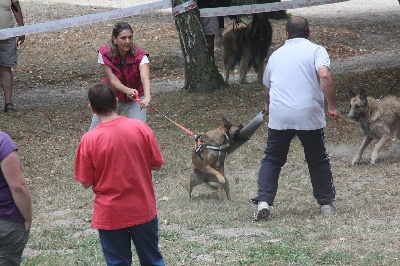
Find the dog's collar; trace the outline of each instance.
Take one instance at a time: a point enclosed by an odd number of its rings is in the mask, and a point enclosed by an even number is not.
[[[230,145],[224,144],[220,146],[216,146],[210,145],[200,141],[200,139],[201,135],[196,135],[195,138],[195,152],[196,154],[201,153],[203,149],[208,149],[216,151],[223,151],[227,149]],[[229,138],[227,134],[225,132],[225,136],[229,141]]]
[[[216,151],[222,151],[226,148],[225,147],[224,145],[217,147],[218,146],[209,145],[204,143],[200,144],[203,145],[204,148]]]
[[[195,147],[195,152],[196,154],[201,153],[203,149],[208,149],[216,151],[223,151],[227,149],[226,145],[222,145],[218,147],[216,146],[211,145],[201,142],[197,141]]]

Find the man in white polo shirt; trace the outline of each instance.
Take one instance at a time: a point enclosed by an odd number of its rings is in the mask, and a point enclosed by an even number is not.
[[[335,191],[330,164],[330,160],[326,152],[324,141],[324,133],[323,129],[326,125],[324,109],[324,95],[328,105],[328,114],[335,119],[341,115],[336,105],[334,82],[330,70],[330,61],[329,56],[325,48],[308,40],[310,32],[307,20],[302,17],[295,16],[288,21],[286,27],[287,40],[284,45],[274,52],[270,57],[263,78],[266,99],[265,110],[269,116],[267,145],[264,152],[265,156],[261,161],[258,177],[258,195],[251,200],[258,205],[253,215],[256,221],[268,218],[277,192],[279,175],[282,167],[286,162],[290,144],[292,139],[297,135],[303,146],[306,160],[308,165],[314,196],[320,206],[321,214],[330,214],[334,212]]]

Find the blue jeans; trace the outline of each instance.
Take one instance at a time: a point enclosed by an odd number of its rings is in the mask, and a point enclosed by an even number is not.
[[[293,138],[297,135],[303,146],[306,160],[308,167],[313,189],[313,194],[319,204],[322,205],[330,204],[335,201],[335,187],[334,187],[329,157],[326,152],[324,141],[324,134],[323,129],[313,130],[275,130],[268,128],[268,134],[267,145],[264,152],[265,156],[261,161],[258,177],[258,196],[251,200],[256,204],[260,201],[265,201],[272,207],[278,188],[278,182],[281,169],[286,162],[290,144]]]
[[[124,266],[132,265],[132,257],[131,240],[133,241],[141,265],[148,266],[164,266],[164,262],[158,246],[158,217],[149,222],[144,224],[134,226],[127,228],[115,230],[98,230],[101,244],[107,265],[109,266],[113,265]]]

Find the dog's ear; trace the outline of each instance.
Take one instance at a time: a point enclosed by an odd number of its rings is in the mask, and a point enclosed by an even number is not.
[[[263,21],[269,20],[268,19],[268,13],[266,12],[262,12],[264,13],[260,13],[256,14],[257,18]]]
[[[367,94],[365,90],[363,88],[360,92],[360,99],[364,101],[368,100],[367,99]]]
[[[222,117],[222,121],[225,127],[227,127],[227,128],[231,126],[231,122],[229,121],[224,117]]]
[[[356,96],[354,92],[350,89],[349,90],[349,98],[350,100]]]
[[[255,23],[258,19],[258,17],[259,19],[258,14],[254,13],[252,17],[252,22]]]

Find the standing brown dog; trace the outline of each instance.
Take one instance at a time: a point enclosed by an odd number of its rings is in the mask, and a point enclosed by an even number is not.
[[[224,165],[225,159],[228,153],[228,149],[234,141],[240,141],[239,132],[244,127],[240,124],[235,126],[231,122],[224,118],[222,118],[223,124],[218,127],[203,134],[197,139],[196,145],[192,153],[192,161],[194,168],[192,173],[187,180],[187,189],[189,194],[189,198],[191,198],[191,194],[194,187],[203,183],[205,183],[213,188],[218,188],[219,198],[222,199],[223,191],[224,189],[228,200],[231,200],[229,188],[229,182],[224,173]]]
[[[230,71],[234,70],[235,66],[239,64],[240,83],[245,83],[246,79],[246,75],[250,67],[254,68],[258,75],[258,82],[261,83],[265,65],[265,60],[272,41],[272,27],[269,21],[266,13],[261,13],[259,14],[253,14],[252,20],[247,27],[241,27],[236,29],[232,29],[225,33],[222,38],[222,49],[223,63],[225,71],[225,82],[228,83]]]
[[[360,95],[355,95],[353,91],[349,89],[350,103],[350,110],[347,117],[357,123],[361,132],[365,136],[361,145],[358,150],[356,155],[351,163],[353,165],[357,164],[361,158],[364,150],[373,139],[379,140],[378,141],[373,150],[371,157],[371,164],[375,164],[380,150],[383,146],[393,138],[399,139],[400,130],[400,98],[393,96],[388,96],[380,100],[375,99],[371,97],[367,97],[365,90],[361,90]]]

